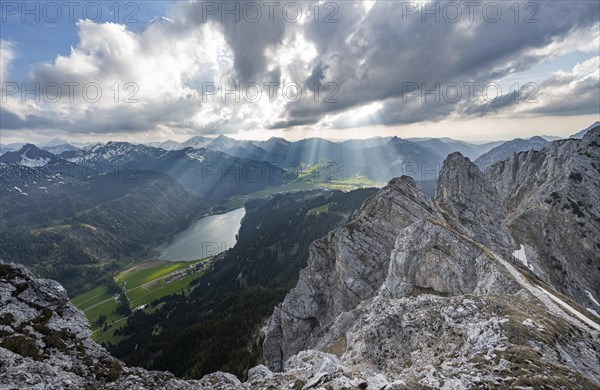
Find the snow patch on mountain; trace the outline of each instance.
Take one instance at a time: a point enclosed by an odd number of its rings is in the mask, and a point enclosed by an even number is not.
[[[519,249],[513,252],[513,256],[519,260],[528,268],[533,271],[534,270],[532,265],[528,262],[524,246],[522,245],[521,244]]]

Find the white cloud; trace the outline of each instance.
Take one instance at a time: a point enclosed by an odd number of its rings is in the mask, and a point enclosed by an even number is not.
[[[570,72],[557,72],[540,84],[539,104],[534,104],[529,109],[525,108],[524,111],[532,111],[533,113],[571,115],[580,114],[596,113],[600,112],[600,55],[589,59],[574,66]]]
[[[30,85],[40,85],[41,96],[38,102],[31,96],[14,95],[7,104],[7,109],[24,121],[34,116],[48,126],[68,124],[74,132],[138,131],[152,129],[160,124],[165,125],[184,126],[202,105],[201,96],[201,83],[219,79],[232,70],[231,55],[220,32],[211,25],[205,25],[181,35],[174,31],[170,23],[155,23],[139,34],[127,30],[125,26],[112,23],[99,24],[86,20],[78,21],[79,43],[68,56],[58,56],[53,63],[47,63],[33,69],[30,73]],[[48,88],[44,94],[44,88],[52,84],[59,84],[62,95],[60,99],[55,96],[56,88]],[[72,90],[68,89],[72,83],[78,83]],[[96,95],[99,89],[102,96]]]
[[[14,45],[12,42],[6,40],[0,39],[0,84],[6,80],[9,73],[10,64],[16,55]]]

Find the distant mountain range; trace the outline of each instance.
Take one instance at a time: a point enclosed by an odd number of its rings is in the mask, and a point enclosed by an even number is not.
[[[310,138],[297,141],[290,141],[277,137],[273,137],[265,141],[251,141],[237,140],[223,135],[213,138],[199,136],[193,137],[184,142],[170,141],[148,143],[149,146],[159,147],[168,150],[176,150],[188,147],[197,148],[205,148],[226,153],[234,156],[265,160],[280,164],[292,162],[315,163],[321,161],[334,161],[340,159],[340,155],[347,154],[353,151],[372,148],[381,148],[393,138],[398,139],[398,137],[376,137],[365,139],[354,139],[336,142],[320,138]],[[471,158],[475,158],[503,142],[501,141],[492,142],[484,144],[475,144],[448,138],[410,138],[403,140],[420,146],[443,158],[456,150]]]
[[[280,168],[264,162],[245,159],[206,149],[187,149],[168,151],[163,149],[142,145],[137,145],[121,142],[109,142],[105,145],[99,144],[79,149],[63,151],[59,154],[54,154],[30,144],[24,145],[20,150],[3,154],[0,158],[0,162],[20,165],[40,169],[52,164],[57,167],[71,162],[88,178],[109,174],[120,177],[114,180],[138,181],[138,171],[153,171],[167,174],[188,188],[210,199],[220,199],[229,196],[257,191],[269,186],[282,184],[285,171]]]
[[[265,141],[255,141],[237,140],[222,134],[215,138],[202,136],[195,136],[182,142],[172,140],[143,143],[144,145],[169,150],[181,150],[187,148],[205,148],[230,154],[241,153],[241,149],[252,149],[252,146],[256,146],[255,152],[259,153],[264,150],[268,151],[278,147],[284,147],[297,143],[301,144],[307,141],[312,144],[320,142],[337,144],[343,150],[361,149],[371,147],[382,146],[393,137],[375,137],[364,139],[352,139],[344,141],[331,141],[319,138],[315,138],[297,141],[288,141],[282,138],[273,137]],[[505,141],[496,141],[482,144],[466,142],[445,137],[439,138],[427,137],[423,138],[407,138],[406,141],[417,143],[444,157],[457,150],[467,157],[475,159]],[[82,149],[99,143],[89,142],[74,142],[59,138],[54,138],[48,142],[36,144],[37,147],[58,155],[64,151]],[[20,150],[26,143],[14,143],[4,144],[0,143],[0,155],[6,153]],[[579,139],[591,128],[595,127],[596,124],[570,137]],[[540,135],[549,142],[563,137]]]
[[[99,164],[103,172],[114,171],[116,164],[134,166],[138,169],[153,170],[169,174],[193,190],[213,198],[243,193],[282,183],[285,173],[292,177],[313,164],[329,164],[323,174],[329,179],[344,179],[360,176],[380,183],[401,175],[408,175],[420,182],[428,182],[435,178],[445,157],[454,152],[458,152],[471,159],[482,169],[522,151],[543,149],[551,142],[560,138],[555,136],[537,136],[525,139],[518,138],[510,141],[497,141],[481,144],[472,143],[448,138],[419,138],[377,137],[336,142],[320,138],[310,138],[297,141],[290,141],[276,137],[263,141],[237,140],[222,134],[215,138],[195,136],[184,142],[170,140],[145,144],[135,144],[124,142],[109,142],[105,144],[80,144],[56,138],[42,145],[22,144],[10,144],[0,145],[0,162],[15,163],[31,167],[41,167],[51,161],[63,159],[70,162]],[[260,177],[271,176],[268,183],[261,182],[246,186],[236,185],[229,180],[248,181],[239,178],[244,168],[262,165]],[[570,138],[580,138],[600,121],[572,136]],[[224,182],[215,189],[217,173],[224,173]],[[211,178],[196,179],[207,175],[209,169]]]
[[[508,158],[513,154],[529,150],[540,150],[548,146],[550,142],[541,137],[533,137],[528,139],[522,139],[518,138],[501,144],[492,149],[486,153],[478,157],[474,162],[483,170],[484,170],[495,163],[502,161]]]
[[[237,194],[246,194],[295,180],[300,175],[313,171],[319,181],[366,179],[376,183],[383,183],[394,177],[407,175],[422,183],[433,183],[446,156],[456,151],[471,159],[483,170],[515,153],[530,150],[541,150],[558,137],[542,136],[478,144],[447,138],[419,138],[377,137],[336,142],[320,138],[311,138],[295,141],[274,137],[264,141],[237,140],[222,134],[215,138],[196,136],[184,142],[170,141],[136,144],[121,142],[113,142],[84,145],[56,138],[42,145],[24,144],[0,145],[0,162],[5,163],[20,164],[32,168],[40,168],[51,162],[63,160],[83,166],[89,171],[91,166],[102,173],[120,171],[130,175],[132,170],[147,170],[168,174],[185,186],[207,198],[215,200]],[[571,136],[580,138],[589,128]]]

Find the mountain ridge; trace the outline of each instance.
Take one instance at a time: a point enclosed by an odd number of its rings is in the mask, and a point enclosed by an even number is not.
[[[541,137],[533,137],[528,139],[517,138],[495,147],[486,153],[480,156],[475,160],[475,164],[479,166],[484,171],[493,164],[504,160],[510,157],[513,153],[517,153],[528,150],[540,150],[552,143]]]
[[[503,324],[545,323],[576,328],[588,336],[572,344],[591,343],[597,345],[600,326],[600,319],[538,278],[512,255],[516,247],[508,227],[507,211],[499,192],[475,165],[457,152],[447,158],[441,171],[435,202],[421,196],[409,178],[394,179],[364,206],[353,222],[312,245],[308,268],[302,271],[298,284],[275,311],[266,328],[264,351],[270,370],[287,372],[289,363],[300,351],[315,350],[335,353],[341,363],[355,365],[367,363],[379,369],[388,384],[399,380],[406,384],[420,376],[419,385],[438,387],[443,382],[454,388],[468,388],[477,384],[496,385],[503,383],[517,386],[527,381],[487,373],[499,371],[492,360],[479,366],[469,366],[467,360],[448,356],[458,347],[464,356],[478,355],[478,347],[452,334],[462,328],[448,318],[447,300],[471,304],[473,299],[484,304],[476,310],[479,323],[489,323],[491,328],[477,330],[487,334],[484,345],[493,356],[500,355],[507,366],[518,367],[517,355],[505,354],[507,350],[527,348],[523,341],[533,337],[522,329],[519,337],[507,332]],[[574,373],[578,372],[594,383],[600,383],[600,370],[592,364],[600,358],[597,347],[588,347],[582,355],[570,353],[565,361],[556,351],[571,347],[569,343],[558,346],[544,341],[537,347],[552,358],[552,363]],[[548,376],[550,366],[536,359],[546,376],[532,373],[531,381],[539,386],[556,384],[564,373]],[[376,238],[375,243],[388,242],[387,249],[369,251],[371,241],[381,231],[390,232],[390,239]],[[369,212],[370,204],[377,203],[385,218]],[[409,315],[409,306],[419,321],[405,324]],[[499,310],[493,315],[482,308],[489,304]],[[409,213],[397,213],[392,205],[402,205]],[[509,309],[516,303],[524,313],[517,315]],[[536,320],[520,317],[536,311]],[[396,231],[385,227],[385,221],[392,221]],[[572,388],[586,388],[581,383],[571,382]],[[438,319],[430,323],[423,311]],[[508,341],[504,347],[496,348],[502,338]],[[495,326],[494,315],[504,318]],[[434,313],[438,310],[446,314],[441,319]],[[576,338],[577,332],[564,331]],[[448,365],[449,359],[454,362],[452,370]],[[374,220],[376,228],[369,228]],[[414,354],[422,357],[415,361]]]
[[[581,140],[569,139],[555,142],[540,151],[527,151],[512,155],[509,159],[491,166],[485,174],[499,192],[503,203],[509,211],[508,225],[513,235],[523,246],[528,263],[542,279],[588,308],[600,312],[596,297],[600,297],[600,266],[597,255],[600,243],[596,233],[600,230],[600,185],[598,181],[600,170],[600,125],[587,132]]]

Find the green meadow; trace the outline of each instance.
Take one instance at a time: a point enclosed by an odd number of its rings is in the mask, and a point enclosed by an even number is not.
[[[327,212],[331,206],[333,202],[330,202],[321,206],[310,209],[307,213],[309,215],[317,215],[324,212]]]
[[[93,328],[102,313],[108,317],[112,315],[117,306],[117,301],[115,295],[109,291],[106,285],[103,284],[91,290],[77,296],[72,299],[72,303],[85,313]]]
[[[154,261],[140,264],[122,272],[115,277],[115,281],[119,284],[124,284],[125,291],[128,291],[160,278],[169,274],[187,267],[193,264],[203,261],[203,259],[198,259],[200,260],[175,262],[158,262]]]
[[[189,274],[185,274],[169,282],[164,277],[178,271],[205,260],[199,259],[194,261],[168,262],[153,260],[136,264],[116,276],[114,280],[126,297],[130,308],[134,310],[165,296],[180,293],[188,294],[190,290],[190,284],[201,277],[205,272],[200,271]],[[75,297],[71,300],[73,304],[83,311],[90,323],[93,331],[93,339],[98,342],[119,342],[120,336],[115,335],[115,331],[126,324],[126,316],[117,312],[118,300],[122,294],[110,290],[108,284],[102,284],[90,290]],[[106,319],[103,323],[98,322],[102,315]]]

